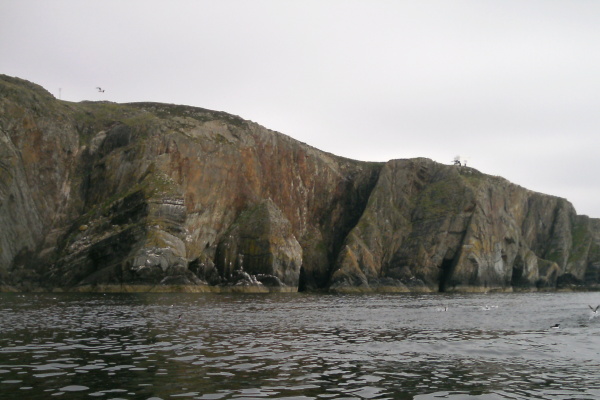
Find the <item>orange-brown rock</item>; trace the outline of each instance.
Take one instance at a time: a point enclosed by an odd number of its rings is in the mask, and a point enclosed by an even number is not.
[[[532,289],[568,286],[595,287],[600,281],[600,220],[579,216],[566,200],[533,192],[470,168],[438,164],[428,159],[396,160],[385,163],[370,163],[351,160],[326,153],[257,124],[226,113],[185,106],[150,103],[67,102],[57,100],[39,86],[18,79],[0,75],[0,288],[81,290],[158,289],[208,291],[257,291],[331,288],[338,291],[369,290],[419,291]]]

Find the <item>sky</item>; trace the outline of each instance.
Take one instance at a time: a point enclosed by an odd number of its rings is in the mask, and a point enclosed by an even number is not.
[[[370,161],[424,157],[450,165],[457,155],[478,171],[503,177],[529,189],[569,199],[579,213],[600,218],[600,2],[588,0],[474,0],[470,1],[300,0],[163,0],[0,0],[0,73],[39,83],[56,97],[71,101],[104,100],[119,102],[151,101],[189,105],[233,113],[320,149],[348,158]]]

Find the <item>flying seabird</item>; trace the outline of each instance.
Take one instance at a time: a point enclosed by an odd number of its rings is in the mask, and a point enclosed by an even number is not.
[[[99,91],[97,92],[102,92],[102,93],[106,91],[100,87],[95,88]]]
[[[557,329],[560,327],[560,324],[556,324],[551,327]]]
[[[590,309],[591,309],[594,314],[597,314],[597,312],[600,307],[600,305],[596,306],[595,308],[590,305],[588,305]]]

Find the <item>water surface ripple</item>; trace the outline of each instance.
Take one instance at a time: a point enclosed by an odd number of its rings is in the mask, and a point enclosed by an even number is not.
[[[4,399],[91,398],[106,399],[559,399],[600,399],[600,318],[595,318],[587,304],[600,304],[600,293],[535,293],[531,294],[445,295],[323,295],[307,294],[229,295],[191,294],[0,294],[0,397]]]

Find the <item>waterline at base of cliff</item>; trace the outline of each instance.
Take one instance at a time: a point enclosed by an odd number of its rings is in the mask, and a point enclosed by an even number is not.
[[[485,292],[494,291],[597,290],[600,284],[600,220],[579,214],[566,199],[537,193],[466,166],[441,164],[425,158],[391,160],[384,163],[356,161],[326,153],[237,116],[201,108],[155,103],[65,102],[56,99],[44,89],[24,80],[0,75],[0,291],[130,291],[281,292],[329,290],[333,292]]]

